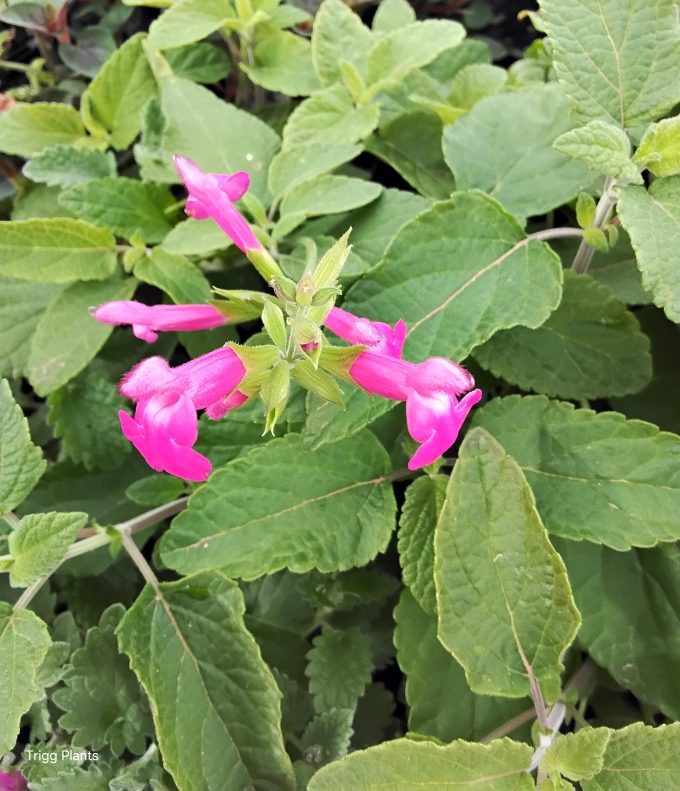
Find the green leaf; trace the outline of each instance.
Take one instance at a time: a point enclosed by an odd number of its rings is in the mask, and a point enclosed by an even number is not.
[[[432,204],[429,200],[413,193],[387,187],[375,202],[354,212],[347,218],[342,221],[345,228],[348,224],[352,228],[351,237],[352,249],[370,269],[380,261],[387,247],[399,230],[409,221],[428,208]],[[347,265],[340,276],[350,274]],[[338,222],[337,229],[339,233],[345,229]]]
[[[184,573],[207,568],[220,568],[232,576],[249,579],[286,567],[298,573],[316,568],[328,572],[364,565],[385,549],[394,526],[395,502],[387,478],[390,468],[386,452],[369,431],[311,452],[304,447],[301,437],[292,434],[283,439],[272,441],[218,470],[191,498],[187,510],[176,519],[161,541],[162,558],[166,564]],[[287,482],[285,490],[272,487],[283,475]],[[297,472],[293,479],[287,473],[294,468]],[[323,536],[333,536],[332,541],[326,541]]]
[[[676,350],[680,342],[680,326],[669,321],[662,312],[650,306],[637,311],[636,315],[652,343],[653,375],[651,383],[638,394],[610,400],[612,408],[624,413],[627,417],[638,418],[655,424],[664,430],[680,433],[680,412],[676,407],[673,394],[680,391],[680,369],[677,364]]]
[[[306,762],[317,768],[342,757],[348,752],[350,740],[353,733],[352,724],[355,712],[351,709],[331,709],[316,716],[308,725],[303,734],[301,742]]]
[[[125,493],[127,497],[137,504],[152,507],[158,506],[171,501],[181,496],[185,490],[185,482],[173,476],[162,474],[155,474],[137,480],[126,489]]]
[[[291,215],[311,216],[344,212],[363,206],[377,199],[382,192],[382,186],[373,182],[344,176],[328,175],[321,175],[297,185],[287,193],[281,204],[281,213],[283,217]]]
[[[638,722],[619,730],[613,731],[605,753],[603,770],[592,779],[582,781],[583,791],[658,791],[662,789],[670,791],[676,785],[680,770],[680,723],[652,727]]]
[[[372,91],[376,92],[379,88],[397,87],[402,80],[411,72],[427,65],[437,58],[441,53],[460,44],[465,36],[465,30],[459,22],[441,19],[432,19],[424,21],[417,21],[396,29],[380,38],[368,54],[366,69],[367,83]]]
[[[9,512],[22,502],[39,480],[46,466],[41,449],[32,443],[28,423],[19,406],[14,400],[7,380],[2,379],[0,383],[0,467],[2,473],[0,480],[0,514]]]
[[[379,131],[367,141],[366,148],[372,153],[389,164],[410,184],[423,195],[443,199],[449,197],[455,188],[454,180],[444,159],[441,148],[442,122],[433,113],[416,111],[401,114],[391,122],[381,127]]]
[[[620,685],[630,690],[640,699],[658,708],[672,719],[680,719],[680,692],[676,681],[680,672],[680,552],[674,544],[647,550],[634,550],[624,553],[586,543],[561,540],[556,544],[567,566],[575,597],[583,619],[578,640],[598,664],[607,670]]]
[[[116,162],[112,153],[90,148],[82,148],[66,145],[56,145],[45,149],[31,159],[24,165],[23,174],[35,182],[45,183],[51,186],[68,187],[95,179],[101,178],[112,177],[116,176]]]
[[[541,768],[550,773],[559,773],[572,780],[590,779],[602,769],[605,750],[612,733],[608,728],[583,728],[576,732],[558,736],[548,749],[541,761]]]
[[[553,149],[554,140],[571,127],[568,102],[556,86],[543,86],[534,89],[500,94],[483,99],[453,125],[445,127],[442,144],[445,158],[454,175],[458,190],[479,188],[499,200],[509,212],[522,217],[542,214],[568,201],[592,181],[592,174],[581,164]],[[510,126],[507,122],[508,118],[514,119]],[[542,176],[550,172],[550,179]]]
[[[405,695],[409,708],[408,723],[410,731],[447,743],[457,738],[480,740],[499,726],[530,706],[528,701],[477,695],[470,690],[463,669],[437,639],[437,615],[426,613],[408,591],[404,590],[394,613],[395,623],[394,640],[399,665],[406,677]]]
[[[60,726],[73,734],[72,743],[75,748],[101,749],[107,745],[117,757],[127,750],[139,756],[146,750],[146,737],[153,732],[148,703],[126,657],[119,653],[115,631],[125,612],[122,604],[114,604],[103,613],[98,625],[88,630],[83,647],[74,652],[71,658],[71,667],[65,678],[65,686],[52,695],[54,702],[64,713],[59,719]]]
[[[624,128],[640,126],[665,114],[680,98],[680,37],[675,3],[671,0],[651,0],[628,2],[622,6],[619,0],[541,0],[541,19],[552,43],[554,67],[579,117],[584,122],[594,119],[607,120]]]
[[[381,0],[376,11],[372,24],[373,33],[384,34],[405,26],[415,21],[416,17],[415,12],[410,3],[406,0]]]
[[[607,286],[618,299],[629,305],[645,305],[651,303],[651,296],[642,288],[641,275],[628,234],[620,227],[618,243],[606,253],[596,253],[593,257],[588,272],[591,277]],[[569,261],[573,260],[573,254]]]
[[[639,146],[633,158],[635,162],[651,171],[656,176],[668,176],[680,173],[680,117],[673,117],[651,125],[646,129]]]
[[[621,222],[630,235],[642,276],[643,287],[652,294],[655,304],[663,309],[672,321],[680,322],[680,273],[674,253],[675,241],[680,239],[680,175],[655,180],[648,191],[641,187],[626,187],[621,190],[617,209]]]
[[[112,145],[119,150],[126,149],[138,134],[141,128],[141,112],[143,107],[157,92],[156,83],[143,50],[143,41],[146,35],[141,33],[128,38],[116,52],[109,58],[85,91],[81,100],[81,111],[86,124],[95,135],[101,134],[101,128],[109,132]]]
[[[643,180],[639,170],[631,159],[631,145],[627,135],[620,127],[601,120],[594,120],[583,126],[567,131],[558,137],[554,143],[555,150],[582,162],[592,170],[636,184],[642,184]]]
[[[367,426],[394,407],[394,403],[371,395],[360,389],[352,387],[344,396],[344,409],[330,402],[321,399],[310,393],[307,398],[307,416],[304,435],[305,444],[314,450],[328,443],[333,443],[352,436],[361,431]]]
[[[24,374],[28,359],[31,338],[38,323],[46,308],[59,292],[61,287],[55,285],[28,283],[8,278],[0,278],[0,336],[3,340],[3,350],[0,359],[0,376],[19,377]]]
[[[290,116],[283,131],[283,146],[285,150],[291,147],[309,144],[338,145],[351,145],[366,138],[378,124],[380,110],[374,105],[366,105],[355,107],[352,97],[343,85],[337,84],[317,92],[299,104]],[[343,4],[341,0],[332,0],[333,4]]]
[[[349,290],[345,307],[352,312],[393,324],[400,318],[405,320],[409,329],[405,356],[419,360],[434,354],[463,360],[474,347],[485,341],[497,330],[519,325],[535,328],[541,325],[560,302],[562,269],[558,258],[546,244],[525,237],[518,223],[493,199],[480,193],[456,193],[449,201],[439,203],[402,227],[387,249],[380,265]],[[412,297],[417,282],[418,300]],[[502,279],[503,289],[496,288]]]
[[[229,21],[235,19],[234,9],[229,0],[177,0],[152,23],[149,32],[149,42],[161,50],[195,42],[208,36],[222,27]]]
[[[170,212],[175,201],[167,187],[127,178],[103,178],[76,185],[62,192],[59,198],[60,204],[80,218],[113,231],[116,235],[129,239],[139,232],[147,243],[154,243],[161,241],[172,228]]]
[[[434,576],[433,568],[434,560],[434,537],[435,527],[444,503],[448,481],[447,477],[442,475],[420,477],[407,488],[399,522],[399,532],[398,547],[404,582],[420,606],[430,614],[436,611]]]
[[[221,576],[201,575],[160,585],[156,592],[148,585],[121,622],[118,632],[121,649],[130,657],[131,665],[152,701],[156,731],[165,766],[183,791],[241,791],[247,787],[294,791],[292,767],[285,752],[280,727],[280,693],[270,672],[262,659],[257,645],[243,624],[244,603],[237,584]]]
[[[254,83],[272,91],[276,91],[291,96],[307,96],[322,87],[313,69],[311,46],[306,39],[287,31],[274,31],[257,43],[254,49],[252,65],[241,65],[242,69]]]
[[[553,699],[559,694],[562,657],[574,638],[580,621],[563,562],[552,546],[536,509],[533,495],[520,467],[493,437],[482,429],[473,429],[466,435],[459,452],[435,535],[435,579],[439,620],[438,637],[464,667],[470,687],[477,693],[521,697],[529,694],[528,665],[544,687],[548,698]]]
[[[652,360],[649,350],[649,340],[642,332],[635,316],[602,285],[597,283],[587,275],[579,275],[566,270],[562,302],[541,327],[531,330],[520,327],[500,332],[475,351],[475,357],[482,366],[501,378],[524,389],[566,399],[593,399],[639,392],[650,382],[652,373]]]
[[[279,138],[271,128],[258,118],[219,99],[208,89],[183,79],[173,77],[163,81],[161,92],[162,110],[167,122],[163,137],[163,147],[167,152],[179,154],[194,159],[204,170],[221,173],[247,170],[251,177],[250,191],[262,201],[266,196],[266,176],[269,163],[279,147]]]
[[[596,217],[596,213],[597,207],[594,199],[591,195],[582,192],[577,196],[576,205],[576,213],[578,225],[583,229],[590,228],[594,224]]]
[[[22,280],[62,283],[74,280],[104,280],[112,275],[116,267],[115,241],[110,231],[98,228],[80,220],[59,218],[0,222],[0,252],[2,260],[0,270],[2,274]]]
[[[622,551],[634,546],[652,546],[661,541],[673,541],[680,537],[677,515],[680,505],[680,437],[660,432],[654,425],[634,420],[626,421],[622,415],[612,412],[598,413],[585,409],[576,409],[569,403],[551,401],[542,396],[525,397],[511,396],[493,400],[475,413],[473,422],[491,433],[522,467],[536,497],[538,508],[549,532],[572,539],[593,541]]]
[[[482,99],[488,96],[494,95],[502,91],[507,81],[508,77],[506,70],[487,63],[472,63],[460,69],[455,75],[451,83],[448,100],[450,104],[457,108],[469,110]]]
[[[36,676],[51,643],[47,627],[33,612],[23,609],[12,611],[12,607],[5,602],[0,602],[0,704],[3,714],[0,720],[0,752],[4,754],[15,747],[21,717],[42,694],[42,687],[37,683]]]
[[[210,218],[203,220],[198,220],[190,218],[177,224],[162,241],[161,248],[169,253],[179,255],[191,255],[204,256],[219,250],[228,248],[232,243],[221,228]]]
[[[176,304],[206,303],[210,298],[211,294],[210,284],[199,268],[183,256],[172,254],[161,248],[154,248],[150,254],[142,258],[134,267],[134,274],[138,279],[156,286],[166,292]]]
[[[371,639],[357,628],[339,630],[326,626],[320,635],[314,639],[312,649],[307,655],[309,662],[306,672],[310,682],[310,691],[313,695],[314,707],[318,713],[328,712],[336,709],[347,709],[353,711],[359,698],[363,695],[366,685],[370,682],[373,666]]]
[[[46,310],[39,322],[32,340],[28,363],[28,377],[37,393],[43,396],[65,384],[79,373],[99,351],[113,330],[112,326],[96,322],[90,315],[90,307],[109,301],[130,299],[137,285],[133,279],[112,279],[95,283],[75,283],[62,291]]]
[[[231,62],[227,53],[213,44],[206,42],[198,42],[168,50],[163,54],[175,75],[179,77],[203,84],[213,84],[225,78],[231,70]]]
[[[340,81],[340,61],[345,61],[352,64],[361,70],[365,64],[368,52],[372,46],[374,39],[370,31],[356,14],[341,0],[325,0],[321,4],[314,20],[312,40],[312,57],[315,70],[323,85],[329,86]]]
[[[130,444],[122,434],[117,412],[126,406],[126,402],[118,393],[116,386],[105,378],[100,371],[89,369],[59,389],[50,393],[47,398],[48,410],[47,420],[53,427],[55,437],[61,438],[64,453],[74,461],[82,464],[88,469],[116,469],[121,465],[130,448]]]
[[[26,587],[42,577],[47,576],[60,564],[66,551],[88,520],[87,514],[78,512],[70,513],[33,514],[23,517],[16,528],[9,535],[9,549],[13,562],[9,569],[10,583],[13,587]]]
[[[469,743],[458,740],[444,747],[428,741],[416,741],[404,738],[385,742],[375,747],[354,752],[342,760],[324,767],[313,777],[308,786],[309,791],[375,791],[388,788],[392,791],[413,791],[441,789],[478,788],[487,791],[529,791],[536,786],[528,772],[531,756],[531,747],[504,738],[487,745]]]
[[[353,159],[363,151],[360,145],[330,145],[318,143],[310,145],[292,146],[278,153],[272,160],[268,175],[268,182],[269,188],[273,195],[278,196],[284,195],[297,185],[321,175]]]
[[[77,111],[67,104],[39,102],[31,104],[20,103],[0,114],[0,151],[24,157],[34,156],[47,147],[60,144],[73,145],[85,142],[85,131]]]

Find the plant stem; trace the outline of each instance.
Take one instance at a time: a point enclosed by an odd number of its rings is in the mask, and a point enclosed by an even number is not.
[[[581,228],[562,227],[554,228],[546,229],[529,234],[527,238],[539,240],[547,240],[559,238],[574,237],[583,237],[584,232]]]
[[[129,532],[118,528],[122,538],[122,543],[130,558],[142,575],[148,584],[152,586],[155,591],[159,591],[159,582],[152,569],[133,540]]]
[[[607,177],[605,181],[603,191],[597,206],[594,221],[592,227],[600,229],[607,223],[611,216],[617,198],[612,194],[611,189],[614,185],[615,181],[612,177]],[[586,273],[594,254],[594,249],[583,240],[579,247],[571,267],[572,270],[578,273]]]
[[[20,520],[13,512],[7,512],[3,514],[2,513],[2,517],[13,529],[19,526]]]
[[[176,514],[184,508],[188,498],[184,497],[167,503],[117,525],[113,528],[121,534],[122,542],[127,552],[146,580],[157,590],[158,581],[153,572],[132,539],[132,535],[167,518]],[[65,561],[102,547],[110,543],[112,539],[111,533],[101,532],[95,535],[76,542],[68,548],[59,566],[55,567],[54,571]],[[15,610],[27,607],[44,584],[48,580],[50,575],[45,575],[26,588],[14,606]]]
[[[524,724],[532,721],[535,717],[536,712],[533,706],[516,715],[483,737],[480,742],[485,744],[508,735]]]

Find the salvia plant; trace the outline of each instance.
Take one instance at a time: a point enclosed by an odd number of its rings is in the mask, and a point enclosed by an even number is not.
[[[530,44],[519,60],[502,41],[503,2],[435,4],[388,0],[354,9],[340,0],[303,7],[271,0],[145,0],[0,3],[0,376],[0,611],[0,791],[508,791],[650,791],[680,789],[680,536],[680,331],[680,25],[676,0],[543,0],[517,22]]]

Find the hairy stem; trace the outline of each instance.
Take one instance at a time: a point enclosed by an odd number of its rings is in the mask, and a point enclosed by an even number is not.
[[[485,744],[508,735],[523,725],[534,720],[537,715],[533,706],[516,715],[483,737],[480,742]]]
[[[613,194],[611,189],[616,181],[612,178],[608,177],[605,182],[602,194],[596,208],[595,218],[592,227],[600,229],[607,223],[611,216],[616,202],[616,198]],[[578,273],[586,273],[594,254],[594,249],[583,240],[579,247],[571,267],[572,270]]]
[[[129,532],[119,528],[123,545],[129,556],[144,578],[146,582],[150,584],[156,592],[159,590],[159,582],[152,569],[133,540]]]

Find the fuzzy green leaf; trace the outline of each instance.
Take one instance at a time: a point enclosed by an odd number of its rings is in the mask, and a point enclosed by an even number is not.
[[[643,184],[642,177],[638,169],[632,162],[630,141],[626,133],[619,127],[602,120],[594,120],[583,126],[567,131],[555,140],[554,147],[558,151],[582,162],[592,170],[636,184]]]
[[[680,775],[680,722],[658,727],[652,727],[638,722],[617,731],[613,731],[605,753],[602,771],[591,779],[582,781],[582,791],[673,791]]]
[[[169,211],[175,201],[167,187],[127,178],[104,178],[91,180],[74,186],[62,192],[59,198],[60,204],[79,218],[109,229],[119,236],[129,239],[139,232],[146,242],[153,243],[161,241],[171,229],[171,221],[172,215]]]
[[[96,179],[116,176],[116,162],[112,153],[96,149],[82,148],[66,145],[57,145],[45,149],[28,161],[24,166],[23,171],[24,175],[36,182],[44,183],[53,186],[68,187]]]
[[[300,214],[303,217],[344,212],[361,207],[377,199],[382,192],[382,186],[366,180],[333,175],[322,175],[296,185],[287,193],[281,204],[281,216]]]
[[[680,536],[677,515],[680,509],[680,437],[660,431],[651,424],[625,418],[614,412],[596,413],[587,409],[575,409],[571,404],[549,400],[542,396],[525,397],[511,396],[493,400],[475,413],[473,422],[489,431],[517,461],[524,471],[536,497],[538,508],[549,532],[568,538],[592,541],[623,551],[633,546],[650,547],[661,541],[676,541]]]
[[[448,743],[457,738],[480,740],[496,728],[530,706],[529,701],[477,695],[471,691],[463,669],[437,639],[437,615],[425,612],[409,592],[405,589],[394,612],[395,623],[394,640],[399,665],[406,677],[405,693],[409,708],[408,723],[410,731]]]
[[[447,477],[442,475],[420,477],[407,488],[399,524],[399,534],[398,547],[404,582],[422,608],[431,613],[436,611],[433,565],[434,561],[434,537],[435,527],[444,503],[448,481]]]
[[[17,279],[38,282],[64,283],[73,280],[103,280],[113,275],[116,265],[115,241],[110,231],[96,227],[80,220],[60,218],[56,219],[34,219],[0,222],[0,273]]]
[[[124,614],[124,606],[115,603],[102,614],[98,625],[88,630],[83,647],[74,652],[71,658],[71,668],[65,678],[65,686],[54,693],[53,700],[64,713],[59,720],[61,726],[73,734],[72,743],[74,747],[96,749],[108,746],[115,755],[121,755],[126,749],[140,756],[146,750],[146,737],[153,731],[148,703],[129,665],[127,658],[119,653],[115,631]]]
[[[28,283],[9,278],[0,278],[0,336],[3,340],[3,350],[0,359],[0,376],[19,377],[26,371],[31,339],[37,325],[46,308],[60,291],[60,285]]]
[[[221,576],[200,575],[160,586],[156,592],[148,585],[121,622],[118,632],[121,649],[130,657],[131,665],[152,702],[157,736],[165,765],[182,791],[242,791],[247,787],[285,791],[294,789],[292,768],[285,752],[280,727],[280,693],[269,670],[262,660],[259,648],[243,624],[244,603],[237,584]]]
[[[13,562],[9,569],[10,575],[10,582],[13,587],[26,587],[41,577],[49,575],[60,563],[66,551],[88,520],[87,514],[78,512],[70,513],[33,514],[23,517],[9,536],[9,549]]]
[[[31,611],[24,609],[13,611],[11,606],[5,602],[0,602],[0,707],[2,714],[0,721],[0,753],[5,753],[14,748],[21,717],[42,694],[42,687],[37,683],[36,675],[51,644],[49,633],[46,625]]]
[[[474,347],[486,341],[496,330],[518,325],[535,328],[543,323],[558,304],[561,296],[562,269],[558,258],[546,244],[526,237],[515,219],[492,198],[477,192],[456,194],[448,201],[439,203],[402,227],[388,248],[379,267],[348,291],[346,308],[354,313],[394,324],[399,319],[405,320],[409,329],[406,345],[406,357],[418,359],[435,354],[463,360]],[[414,299],[414,289],[417,282],[418,300]]]
[[[522,388],[566,399],[592,399],[638,392],[650,382],[652,373],[652,361],[649,351],[649,340],[642,332],[635,316],[603,286],[588,276],[566,271],[561,303],[540,328],[531,330],[520,327],[500,332],[475,351],[475,357],[483,367],[505,380]]]
[[[134,266],[134,276],[143,281],[154,285],[167,293],[176,304],[185,303],[189,304],[204,303],[210,300],[211,293],[210,284],[199,268],[181,255],[172,254],[161,248],[154,248],[150,255],[144,257]]]
[[[396,739],[362,751],[357,751],[342,760],[324,767],[313,777],[308,786],[309,791],[374,791],[388,788],[392,791],[421,791],[439,789],[464,789],[476,788],[486,791],[529,791],[536,786],[527,770],[531,759],[531,747],[504,738],[487,745],[456,741],[444,747],[428,741],[415,741],[407,739]]]
[[[109,301],[130,299],[137,285],[133,279],[112,278],[101,282],[75,283],[62,291],[45,312],[39,322],[32,340],[27,369],[28,377],[37,393],[44,396],[65,384],[78,374],[100,350],[113,330],[112,326],[96,322],[89,313],[91,307]]]
[[[541,768],[550,773],[559,773],[572,780],[590,779],[602,769],[604,754],[612,732],[607,728],[583,728],[576,732],[558,736],[547,751],[541,762]]]
[[[112,144],[117,149],[126,149],[138,134],[141,128],[141,112],[143,107],[157,92],[156,83],[143,49],[143,42],[145,35],[140,33],[128,38],[116,52],[108,59],[84,93],[81,100],[85,122],[95,134],[101,133],[102,128],[110,134]]]
[[[156,48],[163,49],[177,47],[203,39],[219,29],[229,21],[235,18],[234,8],[229,0],[179,0],[174,3],[153,22],[149,31],[149,40]]]
[[[86,370],[78,377],[48,395],[48,422],[53,425],[55,436],[62,438],[62,446],[65,454],[78,463],[82,463],[87,469],[114,469],[120,466],[130,448],[130,444],[122,434],[117,413],[127,404],[118,393],[116,386],[95,370]]]
[[[67,146],[85,142],[85,130],[76,110],[67,104],[40,102],[29,104],[21,103],[0,114],[0,151],[24,157],[34,156],[49,146],[63,144]]]
[[[314,568],[328,572],[364,565],[386,546],[394,526],[395,502],[387,478],[390,469],[387,454],[371,433],[365,432],[344,441],[310,452],[297,434],[272,441],[218,470],[192,497],[185,512],[176,518],[161,542],[161,552],[165,563],[183,573],[210,568],[220,568],[230,575],[250,579],[287,567],[296,572],[308,571]],[[273,484],[285,476],[285,490]],[[297,470],[294,478],[288,474],[291,469]]]
[[[667,316],[673,321],[680,322],[680,272],[674,252],[676,243],[680,242],[680,175],[655,180],[648,191],[641,187],[626,187],[621,190],[618,211],[622,224],[630,235],[642,276],[643,287],[652,294],[655,304],[665,310]]]
[[[646,168],[658,177],[674,175],[680,173],[680,117],[673,117],[651,125],[647,128],[633,159],[642,166]]]
[[[483,99],[454,124],[445,127],[442,145],[446,161],[453,172],[458,190],[479,188],[499,200],[509,212],[519,216],[530,216],[544,213],[570,200],[592,180],[592,175],[584,165],[555,150],[553,142],[571,127],[567,100],[555,85],[528,90],[500,94]],[[550,172],[550,179],[542,176]],[[511,117],[512,125],[506,122]]]
[[[540,0],[541,18],[553,46],[555,70],[580,118],[585,122],[594,119],[606,120],[624,128],[640,126],[665,114],[680,98],[680,32],[675,0],[609,0]]]
[[[339,61],[343,60],[352,64],[361,70],[365,65],[366,59],[374,40],[370,30],[364,25],[359,16],[352,11],[342,0],[324,0],[315,16],[312,40],[312,55],[314,67],[321,82],[328,86],[340,81]]]
[[[252,65],[241,65],[242,69],[254,83],[271,91],[275,91],[291,96],[308,96],[322,87],[313,69],[311,45],[306,39],[291,32],[278,30],[263,38],[254,48]]]
[[[313,696],[316,711],[322,713],[337,709],[355,710],[358,699],[363,695],[366,685],[370,682],[373,664],[370,638],[357,628],[337,630],[326,626],[320,635],[313,640],[313,647],[307,656],[309,661],[306,673],[310,681],[310,690]]]
[[[477,693],[522,697],[530,692],[526,666],[531,666],[536,677],[545,687],[547,697],[554,699],[558,693],[562,657],[574,638],[580,621],[563,562],[552,546],[535,507],[534,497],[519,466],[494,438],[484,430],[473,429],[466,436],[449,483],[445,502],[435,533],[435,579],[439,620],[438,637],[463,666],[470,686]]]
[[[23,501],[39,480],[46,466],[41,449],[33,444],[29,431],[28,423],[19,406],[14,400],[8,382],[2,379],[0,386],[0,513],[9,512]]]

